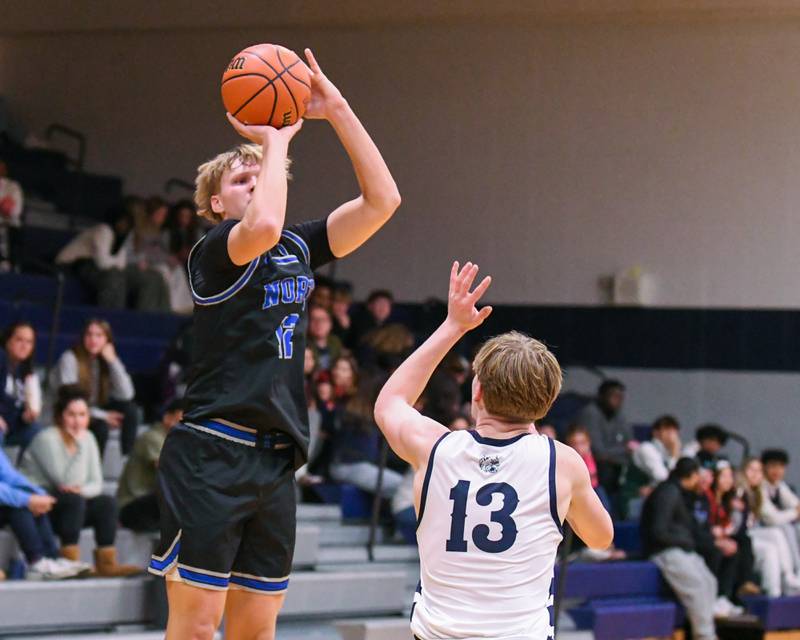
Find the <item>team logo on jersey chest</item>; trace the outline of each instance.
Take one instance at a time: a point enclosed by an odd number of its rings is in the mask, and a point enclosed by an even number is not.
[[[486,473],[493,474],[498,472],[500,465],[500,457],[497,455],[488,455],[480,458],[478,463],[481,470]]]

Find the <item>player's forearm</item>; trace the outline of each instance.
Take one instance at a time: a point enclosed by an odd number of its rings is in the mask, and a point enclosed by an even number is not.
[[[242,220],[243,227],[248,231],[261,236],[268,235],[274,238],[273,244],[277,243],[283,228],[286,213],[287,191],[286,161],[288,152],[288,142],[273,140],[269,144],[264,146],[261,170],[253,192],[253,196]]]
[[[329,121],[336,132],[352,163],[361,192],[364,200],[376,214],[382,214],[388,218],[400,204],[400,195],[396,184],[379,150],[347,102],[343,99],[329,117]]]
[[[448,319],[408,358],[396,369],[384,386],[376,403],[376,413],[383,404],[399,400],[406,404],[413,406],[422,394],[432,374],[445,356],[465,333],[463,329]]]

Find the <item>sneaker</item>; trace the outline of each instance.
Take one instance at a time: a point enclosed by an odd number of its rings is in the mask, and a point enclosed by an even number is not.
[[[29,567],[26,576],[28,580],[58,580],[76,577],[82,573],[86,572],[85,563],[79,563],[63,559],[42,558]]]
[[[53,561],[62,566],[65,571],[75,571],[75,577],[80,577],[89,575],[93,569],[91,564],[84,562],[70,560],[66,558],[57,558]]]
[[[714,617],[719,618],[730,617],[728,616],[734,615],[734,610],[735,606],[724,596],[719,596],[716,600],[713,607],[713,613]]]
[[[785,595],[796,595],[800,594],[800,576],[793,574],[789,574],[784,576],[784,586],[783,590]]]

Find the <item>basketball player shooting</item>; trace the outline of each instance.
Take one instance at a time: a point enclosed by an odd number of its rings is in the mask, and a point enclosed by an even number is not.
[[[288,585],[295,540],[295,501],[294,468],[305,459],[309,436],[303,374],[308,298],[314,287],[314,268],[354,251],[387,222],[401,201],[397,187],[376,146],[338,89],[326,78],[309,49],[305,51],[311,70],[311,99],[304,117],[325,119],[332,125],[351,160],[362,194],[338,207],[325,218],[285,227],[288,147],[303,121],[280,129],[243,124],[228,116],[236,131],[255,144],[243,145],[200,166],[195,197],[199,213],[216,224],[194,247],[187,262],[194,301],[192,358],[184,421],[170,431],[161,454],[158,472],[161,538],[148,570],[166,578],[169,606],[166,640],[211,640],[225,613],[225,638],[271,640]]]
[[[589,548],[608,548],[613,536],[613,523],[593,490],[586,465],[573,449],[536,432],[535,422],[546,414],[561,389],[562,373],[555,356],[540,342],[515,331],[489,339],[475,356],[472,389],[472,429],[452,432],[412,408],[438,364],[463,335],[480,325],[491,314],[491,307],[475,308],[492,281],[487,276],[471,291],[479,267],[468,262],[462,269],[456,261],[451,270],[447,320],[391,375],[376,401],[375,418],[393,450],[413,466],[421,579],[412,605],[411,630],[421,640],[444,638],[476,638],[552,640],[554,633],[553,604],[554,564],[565,518]]]

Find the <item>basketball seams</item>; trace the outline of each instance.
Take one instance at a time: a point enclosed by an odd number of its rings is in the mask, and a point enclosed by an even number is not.
[[[284,72],[288,73],[288,75],[308,88],[311,89],[311,85],[307,83],[293,74],[291,73],[290,69],[302,61],[299,59],[287,67],[283,61],[280,55],[280,49],[276,48],[276,52],[278,60],[283,68]]]
[[[270,78],[264,74],[255,72],[247,72],[249,73],[244,73],[226,78],[221,83],[224,84],[231,80],[244,77],[259,77],[263,78],[269,82],[269,84],[273,82],[275,78]]]
[[[264,85],[242,104],[232,115],[235,117],[239,113],[258,96],[267,88],[272,88],[274,93],[273,104],[272,109],[274,113],[275,105],[277,103],[278,95],[274,83],[269,82]]]
[[[278,72],[276,68],[271,65],[267,60],[261,59],[272,71],[276,73],[276,80],[280,79],[290,96],[294,105],[295,110],[295,114],[299,114],[299,109],[295,98],[291,89],[287,83],[282,77],[284,73],[289,72],[287,67],[284,71]],[[278,49],[273,44],[273,48],[274,48],[277,55]],[[299,57],[298,60],[299,63]]]

